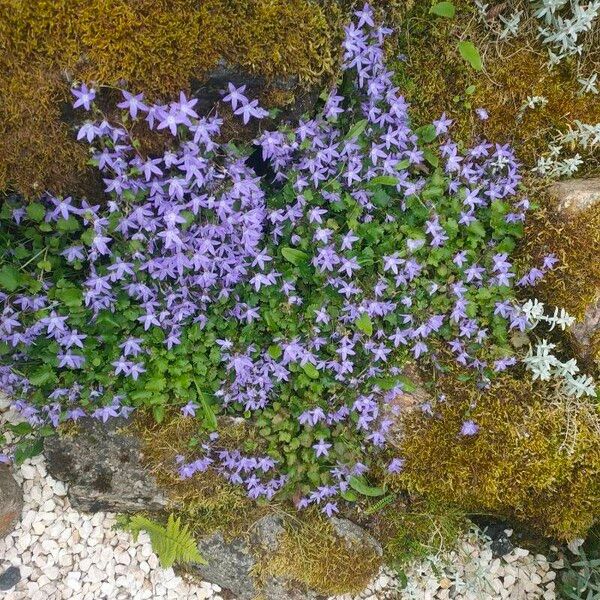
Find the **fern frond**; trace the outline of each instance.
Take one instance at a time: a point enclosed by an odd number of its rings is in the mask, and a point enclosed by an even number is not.
[[[154,551],[158,557],[162,568],[169,568],[175,563],[193,562],[206,564],[205,560],[199,552],[195,541],[190,533],[187,525],[182,526],[180,518],[176,518],[171,514],[168,518],[166,527],[142,515],[135,515],[131,518],[127,527],[132,533],[135,540],[142,529],[148,533]]]
[[[365,510],[365,515],[371,515],[381,510],[386,506],[396,499],[396,494],[390,494],[385,496],[373,505],[369,507]]]

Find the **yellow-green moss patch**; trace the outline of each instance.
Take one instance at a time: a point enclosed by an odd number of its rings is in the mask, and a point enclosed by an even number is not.
[[[279,76],[295,75],[301,82],[309,83],[332,71],[338,55],[337,42],[341,30],[342,12],[334,1],[299,0],[293,3],[282,0],[206,0],[199,2],[188,0],[8,0],[0,4],[0,141],[0,181],[0,189],[11,185],[18,191],[32,196],[48,189],[57,192],[72,193],[85,161],[86,150],[74,142],[74,136],[61,121],[61,103],[68,101],[70,80],[77,79],[100,86],[125,86],[154,100],[167,97],[182,89],[187,91],[192,77],[201,81],[221,57],[248,72],[272,79]]]
[[[535,294],[551,305],[562,307],[578,319],[582,318],[586,310],[598,297],[600,288],[600,205],[593,206],[570,218],[555,212],[552,200],[543,197],[544,208],[530,215],[526,228],[522,253],[538,266],[546,253],[554,253],[560,259],[557,267],[549,272],[535,289]]]
[[[439,502],[455,503],[467,512],[485,512],[522,520],[545,535],[566,539],[584,535],[600,514],[600,419],[597,406],[556,397],[551,388],[543,384],[532,384],[524,373],[522,379],[518,375],[501,377],[487,390],[480,392],[472,389],[468,383],[441,381],[448,400],[437,407],[441,417],[431,418],[419,415],[408,416],[401,450],[406,460],[405,471],[397,478],[396,485]],[[460,437],[461,422],[467,412],[480,427],[478,435],[471,437]]]
[[[197,422],[193,419],[177,416],[158,424],[150,419],[138,418],[133,426],[141,437],[143,444],[142,448],[145,464],[162,488],[167,491],[174,511],[189,525],[195,535],[208,535],[219,529],[225,538],[231,538],[244,533],[253,522],[277,507],[260,505],[248,498],[241,487],[230,484],[219,475],[210,470],[204,473],[199,473],[188,479],[181,479],[177,474],[176,455],[191,455],[189,441],[202,435],[199,431]],[[248,431],[244,424],[235,425],[229,424],[221,429],[220,443],[223,447],[240,448],[248,439]]]
[[[284,522],[285,532],[280,536],[278,549],[272,554],[261,558],[256,575],[259,582],[269,575],[287,578],[299,582],[323,595],[355,594],[361,592],[380,569],[382,559],[371,546],[347,540],[339,536],[330,522],[324,517],[315,512],[311,511],[297,518],[288,517]]]

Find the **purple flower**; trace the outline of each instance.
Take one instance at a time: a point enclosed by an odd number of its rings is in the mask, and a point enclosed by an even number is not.
[[[74,108],[83,107],[84,109],[89,111],[91,107],[91,102],[94,100],[96,92],[93,88],[88,88],[85,84],[81,84],[80,89],[72,88],[71,91],[73,95],[76,99],[73,105]]]
[[[59,367],[66,367],[72,369],[78,369],[82,368],[85,363],[85,357],[78,355],[71,354],[70,352],[67,352],[60,354],[60,352],[57,356],[59,360]]]
[[[440,135],[448,132],[449,128],[452,124],[454,120],[447,118],[444,112],[439,120],[433,120],[433,124],[435,128],[436,135]]]
[[[543,258],[543,269],[545,270],[549,270],[554,268],[554,267],[559,261],[555,254],[552,253],[547,255]]]
[[[192,401],[190,401],[184,406],[180,409],[183,416],[188,417],[194,417],[195,415],[196,410],[198,407],[198,405]]]
[[[471,420],[467,420],[463,422],[461,427],[460,434],[463,436],[473,436],[477,434],[479,430],[479,426],[475,422]]]
[[[142,102],[143,97],[143,93],[138,94],[134,95],[122,89],[122,94],[125,100],[122,102],[117,104],[117,108],[126,109],[130,112],[129,113],[133,119],[137,118],[138,110],[148,111],[148,107]]]
[[[234,110],[238,108],[238,104],[245,106],[250,100],[243,94],[246,89],[246,85],[243,85],[238,88],[235,87],[232,83],[228,83],[228,88],[229,92],[223,98],[224,102],[229,102]]]
[[[332,446],[332,444],[327,443],[322,439],[320,439],[317,444],[315,444],[312,446],[315,450],[316,457],[325,456],[329,455],[329,450]]]
[[[242,116],[243,123],[247,124],[252,117],[259,119],[266,117],[269,113],[265,110],[258,106],[258,100],[253,100],[244,104],[235,110],[233,114]]]
[[[100,420],[105,424],[110,418],[114,418],[119,416],[118,407],[113,405],[109,405],[97,409],[92,413],[92,417],[96,419]]]
[[[387,472],[394,474],[400,473],[403,469],[405,464],[405,460],[400,458],[395,458],[390,461],[387,467]]]
[[[339,512],[339,511],[337,503],[333,502],[329,502],[324,505],[322,512],[324,513],[330,518],[335,514]]]

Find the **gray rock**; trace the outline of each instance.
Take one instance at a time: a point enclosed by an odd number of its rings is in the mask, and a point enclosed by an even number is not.
[[[276,121],[296,119],[309,109],[313,108],[320,92],[321,86],[317,85],[311,89],[301,86],[297,76],[279,77],[269,79],[249,73],[229,63],[223,57],[215,67],[202,82],[193,79],[191,85],[193,94],[198,100],[198,109],[203,114],[211,110],[222,98],[222,92],[227,89],[227,84],[232,83],[237,86],[246,85],[246,94],[252,98],[259,97],[265,90],[289,92],[293,95],[293,99],[288,106],[284,106]]]
[[[575,179],[557,183],[553,185],[550,191],[557,201],[557,212],[566,219],[571,219],[600,202],[600,178],[589,178],[587,179]],[[583,317],[570,328],[570,333],[575,343],[579,356],[586,361],[592,360],[592,338],[600,329],[600,288],[595,290],[596,300],[589,305]]]
[[[12,474],[12,468],[7,465],[0,465],[0,538],[3,538],[14,530],[14,528],[20,518],[23,505],[23,500],[22,491]]]
[[[575,342],[576,349],[580,357],[586,361],[593,360],[594,349],[592,342],[595,335],[600,329],[600,299],[594,304],[588,306],[582,319],[574,324],[569,331]]]
[[[357,544],[363,546],[371,546],[379,557],[383,555],[383,550],[380,544],[366,531],[361,527],[354,523],[346,519],[333,517],[330,520],[337,535],[349,544],[353,545]]]
[[[239,600],[251,600],[259,594],[253,574],[258,558],[262,553],[277,550],[279,536],[284,532],[282,519],[274,514],[262,518],[252,525],[247,535],[235,538],[227,542],[219,531],[200,541],[197,547],[208,564],[194,566],[194,570],[203,580],[208,581],[228,590]],[[284,581],[269,578],[261,592],[265,600],[291,600],[298,596],[291,595]],[[306,599],[313,596],[301,596]]]
[[[120,430],[128,423],[123,419],[113,419],[105,424],[93,419],[82,419],[78,422],[79,428],[75,435],[53,436],[45,439],[44,451],[47,461],[47,468],[52,477],[69,483],[68,497],[76,509],[88,512],[108,511],[119,512],[160,511],[167,507],[167,498],[154,479],[143,467],[140,440],[133,435]]]
[[[192,570],[204,580],[214,583],[227,590],[238,600],[251,600],[257,596],[267,600],[319,600],[323,597],[313,590],[307,589],[297,582],[282,578],[268,577],[259,590],[252,573],[260,556],[277,550],[280,537],[284,530],[282,518],[276,515],[269,515],[257,521],[250,529],[247,535],[236,538],[230,541],[225,541],[221,533],[216,533],[200,541],[198,545],[200,552],[207,561],[208,565],[193,565]],[[334,518],[332,522],[334,529],[341,538],[353,544],[371,545],[379,555],[383,555],[381,547],[373,537],[357,525],[344,519]]]
[[[251,600],[256,594],[254,582],[251,576],[251,571],[255,564],[249,545],[246,541],[240,538],[235,538],[230,541],[225,541],[221,533],[218,532],[200,541],[198,545],[199,550],[203,557],[207,561],[207,565],[196,565],[192,568],[203,580],[211,582],[231,591],[240,600]]]
[[[10,566],[5,572],[0,575],[0,590],[4,591],[9,590],[15,586],[20,580],[21,576],[19,568],[14,566]]]

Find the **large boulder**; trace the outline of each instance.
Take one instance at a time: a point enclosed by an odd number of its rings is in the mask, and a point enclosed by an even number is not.
[[[23,505],[23,499],[21,487],[17,483],[12,474],[12,469],[7,465],[0,465],[0,539],[12,532],[20,518]]]
[[[152,512],[164,510],[167,506],[167,496],[159,487],[156,481],[143,466],[140,440],[134,435],[123,430],[127,422],[123,419],[114,419],[104,424],[94,419],[86,418],[79,421],[75,434],[49,437],[45,439],[44,451],[47,461],[47,468],[52,477],[69,483],[68,497],[76,509],[89,512],[103,511],[132,513],[141,511]]]
[[[577,179],[560,182],[553,185],[550,191],[557,201],[556,209],[559,215],[567,222],[571,221],[579,217],[583,212],[600,204],[600,178],[590,178],[586,179]],[[600,329],[600,283],[596,290],[591,290],[593,299],[588,305],[582,317],[571,327],[570,332],[579,355],[584,361],[593,361],[596,350],[594,340]]]

